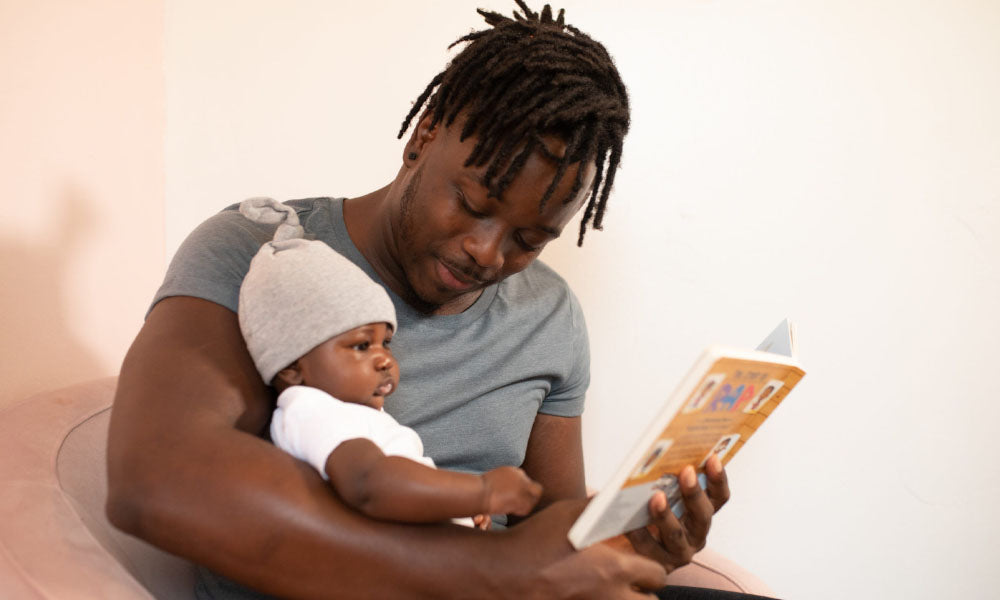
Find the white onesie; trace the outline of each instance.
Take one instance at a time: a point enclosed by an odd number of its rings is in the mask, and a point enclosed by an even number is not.
[[[277,446],[296,457],[313,465],[322,476],[328,479],[325,469],[327,459],[334,449],[347,440],[359,438],[369,439],[387,455],[400,456],[434,467],[433,459],[424,456],[423,444],[415,430],[400,424],[386,412],[365,405],[344,402],[319,389],[306,386],[291,386],[279,395],[270,430],[272,439]]]
[[[292,386],[279,395],[270,430],[273,443],[292,455],[313,465],[324,478],[328,479],[325,469],[327,459],[336,447],[350,439],[364,438],[372,441],[388,456],[402,456],[436,469],[433,459],[423,455],[423,445],[415,430],[400,424],[386,412],[363,405],[344,402],[321,390],[306,386]],[[452,518],[454,523],[470,527],[475,526],[471,517]]]

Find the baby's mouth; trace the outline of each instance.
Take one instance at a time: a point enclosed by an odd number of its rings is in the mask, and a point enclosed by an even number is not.
[[[387,380],[378,386],[373,394],[375,396],[386,396],[392,393],[395,386],[391,380]]]

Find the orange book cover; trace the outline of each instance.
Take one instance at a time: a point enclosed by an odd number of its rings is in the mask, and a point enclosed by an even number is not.
[[[684,507],[676,477],[686,465],[694,465],[704,486],[703,466],[712,453],[718,454],[724,466],[729,462],[800,381],[805,372],[796,360],[793,327],[786,319],[753,351],[713,346],[703,353],[605,487],[593,498],[569,532],[570,542],[579,549],[608,538],[646,525],[649,521],[647,503],[657,490],[664,491],[674,513],[680,518]]]

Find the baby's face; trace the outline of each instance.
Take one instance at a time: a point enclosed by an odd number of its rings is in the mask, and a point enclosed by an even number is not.
[[[399,372],[397,363],[389,347],[393,331],[387,323],[373,323],[350,330],[334,337],[321,344],[298,360],[303,380],[303,384],[320,389],[345,402],[358,403],[381,410],[385,397],[393,392],[398,385]]]

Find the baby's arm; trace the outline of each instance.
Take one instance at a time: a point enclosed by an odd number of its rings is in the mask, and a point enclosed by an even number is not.
[[[501,467],[479,475],[434,469],[404,457],[385,455],[380,448],[368,439],[356,438],[341,443],[327,457],[325,471],[338,495],[350,506],[373,518],[406,522],[434,522],[480,514],[528,514],[540,497],[542,488],[517,467]]]

